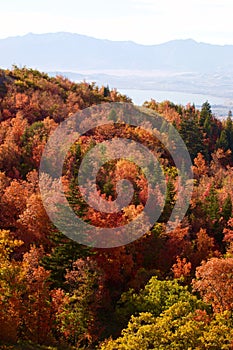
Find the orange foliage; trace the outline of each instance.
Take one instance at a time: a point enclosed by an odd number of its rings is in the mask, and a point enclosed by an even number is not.
[[[232,310],[233,306],[233,286],[232,282],[233,274],[233,258],[211,258],[210,260],[202,262],[201,266],[196,269],[196,280],[193,280],[193,286],[195,290],[199,291],[203,298],[207,303],[211,303],[213,307],[215,312],[221,312],[225,310]]]
[[[172,266],[172,270],[175,278],[185,277],[190,275],[191,267],[191,263],[186,261],[188,260],[185,258],[181,259],[178,255],[177,260],[177,262]]]

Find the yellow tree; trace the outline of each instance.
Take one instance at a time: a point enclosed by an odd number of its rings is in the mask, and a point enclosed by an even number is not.
[[[14,249],[22,245],[22,242],[13,238],[9,231],[5,230],[0,230],[0,323],[1,325],[0,340],[3,341],[15,342],[17,339],[17,335],[18,329],[20,322],[20,313],[21,295],[23,275],[21,265],[17,262],[9,258]]]

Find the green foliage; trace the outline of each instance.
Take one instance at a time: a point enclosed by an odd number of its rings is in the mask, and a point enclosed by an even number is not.
[[[193,118],[182,118],[182,119],[179,132],[188,149],[192,161],[197,157],[198,153],[202,153],[204,156],[206,153],[202,137],[202,134],[198,125],[195,119]]]
[[[150,312],[153,316],[157,317],[164,311],[168,309],[174,304],[178,302],[182,302],[189,301],[190,305],[196,305],[196,307],[203,308],[204,304],[193,295],[189,291],[187,286],[182,286],[181,281],[175,279],[173,280],[166,280],[162,281],[153,276],[143,290],[136,294],[132,289],[122,295],[118,305],[117,313],[119,318],[123,324],[126,324],[129,319],[131,315],[137,315],[141,312]]]
[[[90,249],[81,245],[74,241],[68,238],[61,233],[56,231],[51,234],[51,239],[54,245],[55,245],[52,251],[52,253],[44,257],[41,263],[43,267],[50,271],[50,275],[49,280],[51,283],[51,288],[62,288],[66,290],[69,286],[65,284],[65,277],[67,270],[71,270],[74,262],[80,258],[86,257],[91,254]]]
[[[210,220],[215,221],[220,219],[220,211],[218,197],[216,189],[215,190],[214,185],[212,185],[210,189],[209,193],[206,198],[205,204],[204,205],[205,211],[207,216]]]
[[[228,194],[223,204],[222,211],[222,215],[225,221],[228,221],[232,215],[232,203],[230,194]]]
[[[163,211],[159,219],[160,222],[166,222],[168,221],[171,214],[173,208],[175,204],[175,193],[176,195],[175,187],[172,181],[173,180],[168,180],[167,186],[166,189],[166,195],[165,202],[164,206]]]
[[[204,126],[204,129],[210,125],[210,120],[212,115],[211,106],[207,100],[206,102],[204,102],[201,109],[200,118],[199,122],[200,126]]]
[[[220,137],[217,144],[219,148],[222,148],[225,152],[228,148],[229,150],[229,144],[230,146],[228,139],[227,133],[226,130],[222,130],[220,136]]]
[[[233,113],[229,114],[227,119],[226,122],[225,129],[228,145],[232,152],[233,150],[233,127],[232,118],[232,114]]]
[[[42,121],[37,121],[27,128],[22,136],[21,140],[24,147],[29,151],[30,150],[31,152],[31,147],[32,147],[31,143],[35,135],[39,135],[41,139],[46,135],[46,132],[45,127]]]

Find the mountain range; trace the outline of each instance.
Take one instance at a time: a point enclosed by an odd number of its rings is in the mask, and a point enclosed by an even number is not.
[[[170,41],[162,44],[152,45],[143,45],[130,41],[114,41],[99,39],[83,35],[63,32],[58,33],[38,34],[30,33],[26,35],[0,39],[0,68],[10,68],[14,63],[20,67],[25,66],[48,72],[52,75],[62,74],[74,80],[81,80],[94,81],[98,84],[108,84],[112,87],[127,89],[168,90],[202,94],[221,97],[232,100],[233,96],[233,45],[213,45],[195,41],[191,39]]]
[[[191,39],[170,41],[162,44],[154,45],[143,45],[135,43],[131,41],[114,41],[98,39],[82,35],[63,32],[58,33],[40,34],[34,34],[30,33],[26,35],[6,38],[0,40],[0,66],[7,67],[12,64],[23,65],[34,67],[45,70],[70,70],[76,72],[82,70],[104,70],[108,69],[115,70],[155,70],[203,73],[233,71],[233,45],[228,45],[222,46],[203,43],[199,43]]]

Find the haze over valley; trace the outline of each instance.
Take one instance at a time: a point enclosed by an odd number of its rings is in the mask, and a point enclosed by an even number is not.
[[[181,92],[190,94],[190,100],[185,102],[194,102],[198,103],[199,99],[194,94],[203,94],[203,102],[207,96],[213,97],[212,107],[221,115],[225,116],[233,103],[233,45],[214,45],[203,43],[199,43],[191,39],[170,41],[163,44],[151,45],[141,45],[131,41],[114,41],[99,39],[83,35],[61,32],[45,34],[29,34],[22,36],[11,37],[0,40],[0,68],[10,68],[13,64],[35,68],[47,72],[51,75],[62,74],[73,80],[78,81],[86,80],[90,82],[94,81],[99,85],[108,85],[112,88],[122,89],[134,95],[133,90],[148,90],[148,99],[152,98],[157,99],[156,91],[162,91]],[[220,103],[215,104],[216,98],[220,98]]]

